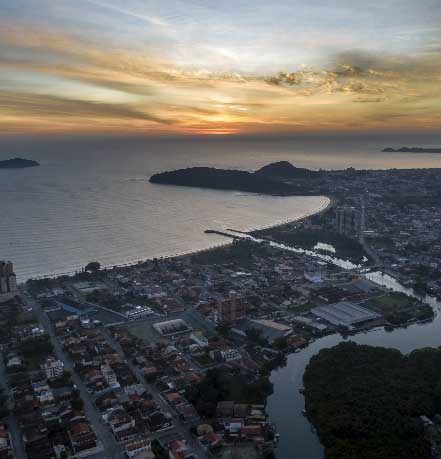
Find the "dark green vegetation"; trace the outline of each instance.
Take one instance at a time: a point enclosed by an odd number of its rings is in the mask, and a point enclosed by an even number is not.
[[[10,341],[13,335],[14,327],[33,324],[37,325],[36,321],[31,312],[24,310],[22,304],[21,300],[18,296],[10,300],[1,304],[0,313],[0,345],[7,345]]]
[[[434,316],[434,311],[430,306],[404,294],[405,293],[394,292],[369,299],[365,304],[365,306],[383,315],[388,322],[393,325],[401,325],[412,320],[424,320],[429,319]]]
[[[104,290],[96,290],[86,294],[86,300],[89,302],[94,303],[113,310],[118,311],[122,308],[121,307],[125,302],[125,297],[118,297],[114,295],[108,291]]]
[[[300,187],[291,185],[275,179],[273,179],[271,171],[263,168],[255,173],[245,171],[220,169],[205,167],[191,167],[193,168],[182,169],[159,173],[150,177],[150,182],[154,183],[217,189],[242,191],[256,193],[287,196],[289,195],[310,194],[307,187]],[[296,169],[291,164],[290,168]]]
[[[333,246],[336,251],[334,255],[339,258],[349,260],[357,263],[361,263],[364,257],[367,257],[362,245],[356,240],[330,230],[312,229],[305,229],[297,228],[288,230],[284,227],[276,227],[265,230],[256,231],[251,234],[256,237],[266,237],[270,236],[275,241],[283,243],[292,246],[308,250],[313,250],[315,246],[319,243],[327,244]]]
[[[201,416],[210,418],[214,416],[216,411],[217,403],[221,401],[235,401],[245,403],[254,403],[265,404],[266,399],[272,392],[272,385],[267,377],[261,377],[251,381],[249,376],[245,376],[233,370],[229,371],[224,368],[222,369],[212,369],[207,371],[204,379],[198,384],[189,387],[186,392],[187,399],[194,405]]]
[[[381,151],[386,152],[394,152],[415,153],[441,153],[441,148],[432,148],[412,147],[402,147],[398,149],[389,148],[385,148]]]
[[[232,263],[236,263],[245,268],[252,265],[255,252],[258,247],[258,249],[260,254],[265,254],[265,251],[270,249],[263,245],[259,245],[254,242],[246,240],[235,240],[230,246],[220,247],[210,250],[202,251],[191,256],[191,261],[193,264],[206,265],[218,264],[225,265]]]
[[[31,160],[19,158],[14,158],[12,159],[4,160],[0,161],[0,169],[3,168],[7,169],[16,168],[23,168],[39,166],[40,165],[38,162]]]
[[[0,420],[3,419],[9,415],[8,402],[7,404],[8,397],[6,393],[1,388],[0,391]]]
[[[255,344],[257,344],[263,346],[268,346],[268,342],[266,338],[263,335],[263,331],[256,328],[248,328],[246,331],[246,336],[248,340]]]
[[[306,407],[308,415],[317,429],[326,451],[325,458],[330,459],[421,459],[430,457],[430,448],[424,437],[418,417],[424,415],[431,417],[441,412],[441,349],[426,348],[414,351],[408,355],[403,355],[397,350],[361,345],[349,342],[340,344],[334,348],[322,350],[312,358],[306,369],[304,376]]]
[[[321,171],[315,171],[304,168],[298,168],[293,165],[287,161],[281,161],[268,164],[255,172],[256,175],[258,175],[275,178],[290,179],[297,179],[314,178],[318,177],[324,173]]]
[[[94,273],[98,272],[101,268],[101,264],[100,263],[96,261],[92,261],[87,264],[84,269],[87,272]]]
[[[27,368],[30,370],[38,370],[41,364],[43,363],[47,356],[53,353],[53,347],[48,337],[44,336],[45,337],[30,338],[20,343],[19,349],[25,360]]]
[[[158,439],[154,438],[151,444],[151,448],[155,458],[160,459],[167,459],[169,456],[165,449],[161,446],[161,444]]]

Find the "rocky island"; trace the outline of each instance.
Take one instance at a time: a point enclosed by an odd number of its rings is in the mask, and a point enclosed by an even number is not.
[[[433,153],[437,154],[441,153],[441,148],[432,148],[412,147],[402,147],[398,149],[389,148],[385,148],[381,151],[383,152],[408,153],[429,153],[429,154]]]
[[[205,167],[194,167],[159,173],[150,177],[150,183],[175,185],[216,189],[243,191],[248,192],[282,196],[299,195],[307,195],[312,194],[307,185],[306,180],[319,175],[321,173],[305,169],[297,168],[288,162],[271,163],[255,172]],[[297,179],[296,183],[288,182],[279,179]]]
[[[4,160],[0,161],[0,169],[9,169],[22,168],[35,167],[41,165],[37,162],[32,160],[20,158],[11,158],[13,159]]]
[[[268,177],[287,179],[293,179],[318,178],[325,173],[322,171],[316,171],[304,168],[296,167],[287,161],[277,161],[264,166],[255,172],[256,176],[257,175]]]

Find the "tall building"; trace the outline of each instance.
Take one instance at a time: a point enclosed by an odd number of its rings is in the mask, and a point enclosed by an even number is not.
[[[217,307],[217,319],[218,323],[225,324],[230,324],[242,319],[246,317],[246,303],[243,298],[239,297],[237,293],[233,291],[231,291],[228,298],[225,298],[218,300]]]
[[[0,303],[7,301],[11,299],[18,294],[18,292],[15,273],[13,271],[13,266],[12,262],[0,261]]]
[[[340,234],[350,237],[357,237],[360,235],[361,227],[361,214],[359,210],[354,207],[340,207],[336,209],[336,231]]]

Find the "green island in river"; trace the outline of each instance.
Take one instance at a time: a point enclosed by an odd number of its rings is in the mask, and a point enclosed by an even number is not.
[[[439,424],[441,408],[441,349],[423,348],[404,355],[398,350],[375,347],[346,342],[329,349],[322,349],[308,364],[304,376],[306,414],[317,429],[321,441],[325,448],[325,459],[422,459],[431,457],[431,448],[439,448],[439,430],[435,425]]]

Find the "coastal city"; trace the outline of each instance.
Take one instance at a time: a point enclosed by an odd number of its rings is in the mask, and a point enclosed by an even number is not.
[[[0,459],[441,459],[441,0],[159,0],[0,0]]]
[[[333,183],[331,203],[326,209],[308,218],[249,234],[231,230],[222,231],[232,242],[224,246],[177,257],[147,260],[130,266],[103,268],[94,260],[75,275],[30,280],[18,287],[12,262],[0,262],[0,373],[1,391],[0,456],[32,459],[103,458],[220,458],[276,458],[279,434],[266,409],[266,399],[271,393],[270,371],[284,365],[288,354],[300,351],[322,336],[338,333],[345,337],[381,326],[393,333],[394,328],[434,319],[434,310],[416,294],[411,296],[385,288],[370,280],[365,273],[381,269],[422,294],[440,295],[437,272],[441,258],[441,246],[434,243],[439,237],[441,213],[433,197],[438,185],[435,174],[425,171],[361,172],[348,170],[320,186],[321,193]],[[409,178],[412,173],[412,182],[421,181],[418,194],[424,194],[428,207],[411,205],[412,189],[402,191]]]

